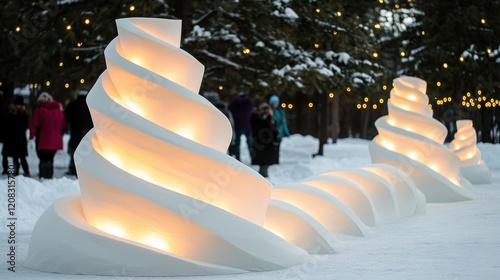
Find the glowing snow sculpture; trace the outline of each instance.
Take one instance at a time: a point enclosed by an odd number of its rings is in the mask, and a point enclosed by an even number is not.
[[[312,254],[332,253],[338,251],[341,246],[335,235],[344,234],[360,236],[370,232],[369,226],[374,226],[381,223],[395,220],[398,216],[407,216],[424,212],[425,208],[425,197],[414,185],[410,178],[401,171],[391,166],[383,164],[373,164],[361,168],[339,169],[310,177],[291,184],[281,184],[274,186],[265,223],[265,227]]]
[[[461,171],[464,177],[474,184],[490,183],[492,182],[491,173],[490,171],[481,158],[481,151],[476,147],[477,139],[476,133],[471,120],[460,120],[456,122],[457,126],[457,131],[454,135],[454,139],[450,142],[450,149],[457,154],[461,161]]]
[[[76,152],[75,159],[82,194],[58,199],[41,217],[34,228],[25,266],[41,271],[76,274],[147,276],[208,275],[279,269],[300,263],[308,257],[307,252],[283,239],[263,227],[272,189],[270,183],[252,169],[225,154],[231,139],[231,125],[224,116],[198,93],[204,69],[200,63],[180,48],[181,22],[173,20],[131,18],[117,20],[118,35],[105,50],[107,69],[101,76],[87,97],[95,128],[86,135]]]
[[[420,79],[412,77],[401,77],[394,80],[394,87],[391,91],[388,103],[388,116],[383,116],[375,122],[379,135],[374,138],[369,146],[372,162],[390,164],[406,173],[414,182],[417,187],[425,194],[427,202],[447,202],[467,200],[472,199],[471,184],[460,174],[460,159],[451,151],[443,145],[447,132],[443,124],[432,118],[433,111],[428,106],[428,97],[425,93],[426,89],[426,82]]]

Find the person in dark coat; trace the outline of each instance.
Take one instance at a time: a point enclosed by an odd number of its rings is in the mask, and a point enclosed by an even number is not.
[[[280,137],[273,118],[271,107],[266,103],[262,103],[256,111],[252,114],[251,121],[253,136],[252,155],[252,165],[259,165],[259,172],[263,177],[268,177],[268,169],[270,165],[279,164],[279,157]]]
[[[252,142],[252,129],[250,121],[251,116],[254,109],[254,102],[245,92],[241,92],[232,99],[228,106],[228,108],[232,115],[234,120],[235,136],[229,152],[231,156],[232,154],[238,160],[240,160],[240,150],[241,136],[245,135],[250,155],[252,156],[251,152]]]
[[[78,94],[77,98],[69,103],[64,111],[64,115],[70,130],[70,138],[68,144],[68,152],[70,156],[70,160],[68,168],[67,175],[77,176],[76,169],[74,161],[74,154],[77,147],[85,135],[93,128],[93,124],[90,112],[86,102],[87,90],[80,90]]]
[[[13,157],[14,175],[19,175],[20,166],[22,166],[24,176],[29,177],[30,173],[28,164],[26,158],[28,154],[27,147],[27,141],[26,132],[28,128],[29,118],[24,103],[24,98],[21,96],[16,96],[12,104],[10,105],[9,110],[5,118],[4,145],[3,143],[2,153],[3,159],[2,163],[4,171],[3,171],[6,175],[8,168],[8,158]]]
[[[63,149],[63,135],[66,129],[66,123],[61,103],[53,100],[52,96],[46,92],[44,92],[37,98],[39,105],[34,111],[30,123],[30,135],[29,139],[32,140],[36,137],[35,144],[36,142],[37,155],[40,161],[39,164],[39,178],[51,179],[53,176],[53,162],[56,151]]]

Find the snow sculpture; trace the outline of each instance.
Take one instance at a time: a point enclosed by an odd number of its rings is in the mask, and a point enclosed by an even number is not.
[[[476,145],[477,141],[476,131],[473,127],[473,124],[471,120],[460,120],[456,122],[457,126],[457,131],[454,135],[454,139],[450,142],[450,149],[457,154],[461,161],[461,171],[464,177],[468,179],[471,183],[475,184],[492,183],[491,173],[490,171],[481,158],[481,153]]]
[[[313,254],[319,254],[332,253],[338,251],[341,245],[335,235],[342,234],[361,236],[370,232],[369,226],[392,221],[399,217],[422,213],[425,209],[425,197],[415,186],[410,178],[403,172],[389,165],[383,164],[374,164],[359,168],[354,168],[333,170],[301,180],[295,183],[275,185],[271,195],[271,199],[264,226],[294,244]]]
[[[472,199],[471,184],[460,174],[460,159],[451,151],[443,145],[447,132],[445,126],[438,121],[432,118],[433,111],[428,106],[428,97],[425,93],[426,89],[426,82],[420,79],[412,77],[401,77],[394,80],[394,86],[391,91],[388,103],[388,116],[383,116],[376,121],[375,125],[379,133],[369,145],[370,154],[373,162],[390,164],[408,174],[415,184],[425,195],[428,202],[447,202],[467,200]]]
[[[181,22],[176,20],[130,18],[117,20],[118,35],[105,50],[107,69],[100,77],[87,98],[95,128],[88,133],[76,151],[75,158],[82,195],[64,197],[56,201],[41,217],[34,228],[25,266],[36,270],[72,274],[122,275],[133,276],[167,276],[224,274],[279,269],[303,262],[308,256],[306,251],[286,241],[263,227],[272,188],[270,183],[252,169],[225,154],[231,139],[231,127],[227,119],[205,99],[197,94],[205,68],[190,55],[180,49]]]

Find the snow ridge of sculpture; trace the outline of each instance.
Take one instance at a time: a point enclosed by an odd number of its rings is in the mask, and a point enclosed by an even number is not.
[[[394,86],[391,91],[388,103],[388,115],[377,119],[375,125],[379,133],[368,146],[373,163],[384,163],[392,165],[402,170],[412,178],[418,188],[425,194],[427,202],[452,202],[472,199],[471,184],[460,173],[460,159],[451,151],[443,145],[447,132],[446,126],[432,118],[433,112],[428,106],[428,97],[425,93],[426,89],[426,82],[418,78],[404,76],[394,80]]]
[[[205,67],[180,48],[181,22],[175,20],[131,18],[117,20],[118,36],[106,48],[105,55],[107,67],[88,95],[87,101],[94,123],[94,129],[88,133],[76,151],[75,159],[82,195],[63,198],[55,202],[38,221],[32,234],[26,267],[56,273],[142,276],[209,275],[280,269],[303,262],[309,256],[304,250],[286,241],[263,227],[271,191],[271,184],[252,169],[229,156],[225,152],[231,140],[231,127],[226,117],[198,93]]]
[[[450,149],[455,152],[461,161],[461,171],[464,177],[474,184],[478,184],[491,183],[492,181],[491,172],[481,158],[481,153],[477,146],[477,139],[476,132],[473,126],[472,120],[458,120],[456,123],[457,127],[457,131],[454,135],[454,139],[450,142]]]

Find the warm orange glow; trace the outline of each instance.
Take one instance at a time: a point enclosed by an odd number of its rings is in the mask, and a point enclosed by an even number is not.
[[[140,238],[139,243],[141,243],[152,247],[160,250],[167,251],[169,250],[169,247],[165,240],[160,237],[161,236],[151,235],[152,234],[144,236],[141,240]]]
[[[123,238],[127,238],[127,235],[124,228],[120,223],[112,221],[99,221],[93,223],[93,226],[103,231],[112,235],[117,236]]]

